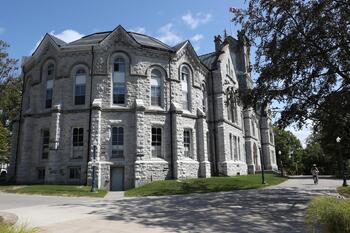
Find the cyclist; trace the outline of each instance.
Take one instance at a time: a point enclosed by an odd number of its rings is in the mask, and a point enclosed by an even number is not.
[[[313,177],[314,183],[314,184],[318,184],[318,177],[319,171],[317,167],[316,168],[316,164],[313,164],[313,167],[311,169],[311,173]]]

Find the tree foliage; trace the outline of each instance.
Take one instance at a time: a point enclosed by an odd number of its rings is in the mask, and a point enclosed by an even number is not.
[[[15,72],[17,69],[17,62],[19,62],[15,59],[9,58],[9,56],[7,52],[7,48],[10,46],[4,41],[0,40],[0,83],[4,83],[6,81],[11,77],[13,77],[15,76]],[[2,90],[3,89],[0,89],[0,95]]]
[[[10,140],[12,125],[14,119],[19,113],[21,105],[21,101],[22,79],[16,77],[17,64],[17,60],[10,58],[7,52],[7,48],[10,46],[5,42],[0,39],[0,162],[8,161],[10,153]]]
[[[290,174],[299,174],[303,169],[301,162],[303,153],[303,149],[300,142],[298,138],[290,132],[282,129],[274,125],[273,129],[275,137],[275,145],[277,157],[277,163],[280,167],[282,165],[286,172]],[[281,156],[279,153],[280,150]]]
[[[1,122],[0,123],[0,163],[4,162],[8,162],[9,154],[9,149],[10,151],[9,144],[9,135],[10,135],[7,129],[3,126]]]
[[[341,95],[350,91],[350,5],[348,1],[340,0],[314,0],[310,1],[298,0],[280,0],[276,1],[264,0],[250,0],[247,9],[230,8],[234,15],[232,21],[241,25],[248,39],[257,49],[254,67],[259,75],[256,86],[251,94],[255,103],[266,101],[276,100],[284,103],[285,107],[281,113],[281,125],[285,126],[296,121],[300,127],[308,119],[317,119],[319,112],[322,108],[325,100],[331,95]],[[331,106],[333,110],[350,111],[341,105]]]

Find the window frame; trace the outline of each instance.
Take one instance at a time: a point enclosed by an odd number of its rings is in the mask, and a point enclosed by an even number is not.
[[[75,71],[73,74],[74,78],[73,91],[74,95],[74,99],[73,101],[75,106],[82,106],[86,105],[86,98],[87,88],[88,74],[85,68],[83,67],[78,67],[73,71]],[[83,86],[84,88],[84,95],[77,95],[77,87],[80,87],[78,86]],[[84,84],[77,84],[77,78],[80,76],[84,76]],[[83,73],[79,75],[79,71],[83,71]],[[80,99],[77,99],[78,98]]]
[[[85,132],[84,127],[76,126],[77,127],[72,127],[71,134],[71,159],[76,160],[80,160],[84,158],[84,148]],[[74,141],[75,137],[74,132],[76,128],[78,131],[78,133],[76,137],[78,141],[76,142]],[[82,129],[82,135],[80,131],[80,130]],[[82,140],[80,140],[80,137],[82,137]],[[73,144],[77,143],[76,144],[76,145]],[[80,153],[82,155],[79,155]],[[77,153],[78,155],[76,155]]]
[[[76,181],[81,180],[82,175],[81,172],[81,166],[69,166],[68,169],[68,180],[72,181]],[[74,169],[78,169],[78,172],[76,173],[73,172],[73,177],[71,176],[72,174],[72,170]],[[78,174],[78,177],[74,177],[74,175],[75,175]]]
[[[129,63],[129,59],[128,59],[124,56],[120,54],[117,54],[112,57],[111,67],[112,77],[111,82],[112,86],[111,95],[111,101],[112,105],[117,106],[126,106],[127,104],[127,87],[126,82],[128,71]],[[122,59],[124,63],[124,72],[120,72],[120,73],[124,73],[124,81],[122,82],[115,82],[116,76],[115,78],[116,72],[115,70],[116,64],[121,64],[116,62],[118,59]],[[116,97],[116,102],[115,99],[115,95],[118,95],[118,94],[119,93],[114,94],[115,88],[123,88],[123,92],[125,93],[119,94],[120,95],[123,95],[123,102],[121,103],[118,102],[118,97]]]
[[[125,156],[125,132],[124,128],[126,127],[119,125],[112,125],[111,127],[110,136],[111,134],[111,138],[110,147],[111,145],[110,154],[110,159],[123,159]],[[122,136],[122,140],[123,144],[121,145],[116,144],[117,147],[122,147],[122,150],[118,150],[123,152],[121,156],[113,156],[113,128],[119,129],[121,128],[123,132]],[[117,141],[118,143],[118,139],[117,137]],[[118,133],[117,134],[118,136]]]
[[[191,112],[192,108],[192,84],[193,74],[192,70],[190,66],[186,64],[182,64],[180,67],[180,78],[181,88],[182,98],[181,96],[182,108],[183,110]],[[185,101],[184,103],[184,98],[183,83],[185,83],[183,79],[183,74],[187,74],[186,87],[187,87],[186,98],[186,102]],[[186,73],[182,70],[187,69],[188,73]],[[185,104],[185,102],[186,103],[186,107]]]
[[[183,131],[183,141],[184,153],[184,157],[191,158],[192,160],[194,156],[193,151],[193,140],[192,129],[186,128]],[[189,140],[189,142],[185,142],[186,138],[185,136],[185,132],[188,132],[189,133],[189,137],[187,137]],[[185,145],[189,145],[188,146],[189,149],[187,153],[186,152],[185,148],[188,147]]]
[[[44,105],[45,109],[50,109],[52,108],[53,96],[54,83],[56,71],[56,65],[52,62],[48,62],[45,66],[45,71],[44,69],[45,77],[45,99],[44,97],[45,102]],[[51,84],[49,85],[49,82],[53,84]],[[51,87],[48,88],[48,86],[51,86]],[[47,97],[49,96],[50,98]],[[50,71],[50,75],[49,73]]]
[[[36,168],[37,174],[37,180],[40,182],[45,182],[46,174],[46,168],[44,167],[38,167]]]
[[[46,128],[41,130],[41,135],[40,139],[41,143],[40,142],[41,148],[40,159],[43,160],[48,160],[49,156],[50,146],[50,130]],[[48,132],[48,142],[46,143],[44,143],[45,137],[45,132]],[[44,157],[44,151],[46,155],[45,149],[47,149],[47,156]]]
[[[157,68],[153,68],[150,72],[150,99],[151,97],[150,105],[153,107],[159,107],[163,108],[163,104],[164,86],[164,74],[161,70]],[[153,99],[152,90],[153,86],[152,85],[152,80],[155,78],[159,78],[159,86],[155,86],[159,88],[158,104],[153,104]],[[153,72],[158,72],[160,76],[156,77],[153,74]]]
[[[159,125],[152,125],[151,130],[151,158],[163,158],[165,157],[164,152],[163,146],[164,144],[164,127]],[[154,134],[153,133],[153,129],[156,129],[156,131],[160,130],[160,134],[157,133],[159,132],[156,132],[155,137],[156,137],[160,135],[160,145],[156,145],[157,146],[160,148],[157,151],[156,157],[155,155],[154,157],[153,150],[153,146],[156,146],[152,144],[154,143],[153,138]],[[155,143],[159,142],[156,139]]]

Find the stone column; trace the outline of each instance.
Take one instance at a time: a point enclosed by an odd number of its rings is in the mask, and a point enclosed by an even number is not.
[[[170,110],[172,113],[172,121],[173,133],[172,137],[173,149],[173,162],[172,160],[174,170],[173,172],[175,180],[176,179],[183,178],[183,172],[182,170],[180,161],[183,156],[184,151],[183,144],[183,130],[182,132],[183,127],[181,119],[182,111],[182,107],[175,103],[172,103]]]
[[[251,116],[252,110],[251,108],[249,109],[244,111],[244,115],[245,137],[245,145],[246,157],[246,161],[248,169],[248,173],[251,174],[255,174],[255,170],[254,157],[253,147],[254,143],[252,140],[253,133],[252,124],[251,120],[252,122]]]
[[[144,132],[145,128],[144,115],[145,107],[142,99],[136,99],[135,102],[135,125],[136,133],[135,131],[136,137],[136,151],[135,149],[136,158],[134,166],[135,178],[135,187],[142,185],[146,180],[146,176],[143,171],[143,166],[144,168],[142,161],[144,154],[144,143],[145,145],[144,138]]]
[[[89,149],[90,151],[90,156],[88,165],[87,182],[90,186],[92,182],[92,165],[96,166],[95,173],[96,177],[95,178],[97,182],[97,187],[100,188],[102,183],[101,178],[102,174],[101,173],[100,156],[101,138],[100,140],[101,128],[101,115],[102,99],[94,99],[93,103],[92,104],[91,125],[91,131],[90,135],[91,139],[91,144]],[[93,160],[94,146],[96,146],[96,159],[95,161]]]
[[[60,104],[58,105],[54,105],[52,111],[50,126],[50,143],[49,147],[50,147],[49,153],[48,164],[48,173],[46,179],[47,183],[55,183],[59,181],[61,176],[60,171],[61,160],[60,155],[58,152],[60,136],[60,130],[61,110],[61,106]]]
[[[208,154],[207,147],[208,149],[207,140],[207,135],[206,133],[208,129],[206,121],[206,117],[204,113],[199,109],[197,109],[197,117],[198,117],[196,125],[197,125],[197,131],[196,129],[197,135],[197,143],[198,159],[200,163],[200,169],[199,176],[207,178],[211,176],[210,163],[208,160]]]

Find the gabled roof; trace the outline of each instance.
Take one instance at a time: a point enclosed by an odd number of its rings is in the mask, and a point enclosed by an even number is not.
[[[31,54],[33,55],[37,53],[41,48],[45,41],[50,41],[56,48],[61,47],[65,45],[67,45],[67,43],[54,36],[47,33],[46,33],[42,40],[41,40],[39,44],[36,48],[34,52]]]
[[[67,43],[60,39],[50,34],[49,35],[58,46],[60,47],[67,44]]]
[[[123,27],[119,25],[117,28],[112,31],[100,32],[85,36],[80,39],[79,39],[68,44],[66,44],[66,47],[70,47],[71,48],[75,46],[92,45],[96,45],[98,44],[107,38],[115,31],[119,29],[123,30],[124,31],[137,43],[145,47],[169,51],[174,52],[175,50],[171,47],[162,42],[157,39],[150,36],[134,32],[126,31]]]
[[[175,51],[178,51],[180,49],[185,45],[188,40],[181,42],[171,48]]]
[[[217,52],[214,52],[210,53],[199,56],[199,58],[204,65],[211,70],[215,68],[216,63],[219,53]]]

